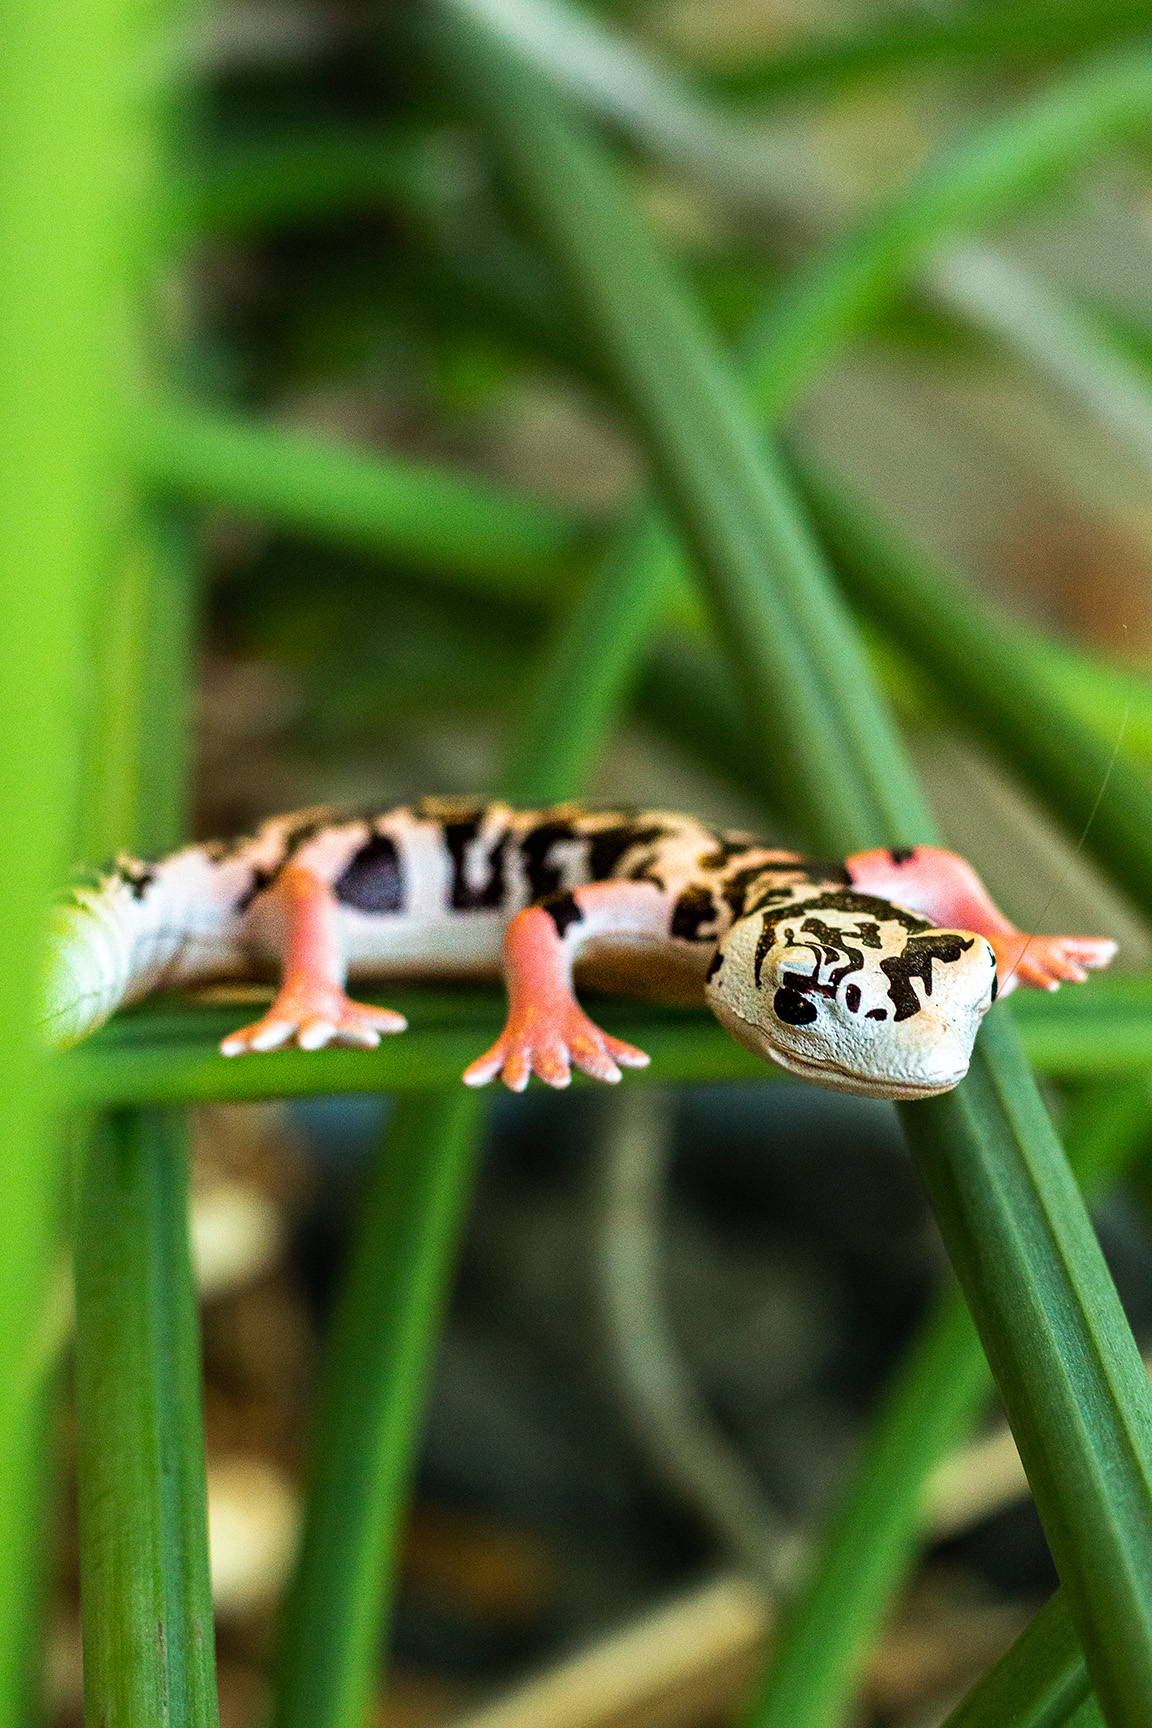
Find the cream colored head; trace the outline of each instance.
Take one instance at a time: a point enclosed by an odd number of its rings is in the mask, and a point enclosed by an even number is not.
[[[707,982],[708,1001],[719,1019],[740,1043],[794,1073],[828,1088],[886,1098],[920,1098],[954,1087],[966,1073],[979,1023],[995,996],[996,962],[988,941],[969,931],[936,929],[920,916],[851,889],[813,890],[800,887],[734,923],[721,942]]]

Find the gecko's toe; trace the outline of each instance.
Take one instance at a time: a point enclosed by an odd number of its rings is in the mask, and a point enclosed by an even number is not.
[[[313,1051],[326,1047],[337,1033],[337,1025],[331,1021],[320,1018],[308,1020],[301,1025],[297,1033],[296,1041],[300,1050]]]

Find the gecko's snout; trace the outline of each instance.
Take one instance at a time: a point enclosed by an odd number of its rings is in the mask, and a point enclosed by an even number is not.
[[[933,929],[910,913],[871,918],[822,909],[820,917],[806,916],[801,905],[782,918],[778,909],[737,920],[722,941],[707,989],[713,1011],[738,1042],[789,1071],[829,1088],[886,1098],[917,1098],[952,1089],[966,1073],[979,1023],[994,997],[995,960],[988,942],[969,931]]]

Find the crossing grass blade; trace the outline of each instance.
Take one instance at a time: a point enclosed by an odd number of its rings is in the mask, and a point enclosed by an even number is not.
[[[1058,1590],[1035,1616],[1027,1629],[950,1715],[943,1728],[1064,1728],[1091,1697],[1087,1673],[1064,1593]]]
[[[474,576],[512,596],[578,559],[592,536],[570,517],[544,503],[437,466],[396,455],[367,455],[329,441],[194,403],[156,400],[137,407],[130,422],[132,447],[146,479],[178,498],[246,511],[288,529],[425,567]]]
[[[1007,62],[1033,61],[1071,50],[1090,48],[1131,37],[1143,38],[1152,27],[1152,9],[1147,0],[1101,0],[1089,7],[1076,0],[1027,0],[1004,9],[981,8],[948,16],[916,15],[856,31],[831,32],[803,41],[767,59],[746,62],[711,75],[712,88],[734,98],[805,97],[864,78],[873,78],[911,67],[990,61],[1001,67]]]
[[[781,473],[762,459],[744,402],[704,326],[659,257],[603,157],[534,73],[461,6],[444,1],[428,15],[432,50],[471,103],[611,365],[617,389],[645,440],[710,597],[722,642],[763,747],[775,749],[793,776],[796,804],[814,841],[842,848],[929,838],[926,814],[852,634]],[[968,1081],[947,1097],[904,1108],[903,1114],[942,1229],[1001,1388],[1111,1728],[1136,1728],[1152,1705],[1152,1394],[1078,1193],[1008,1023],[995,1010],[986,1024]],[[1152,56],[1110,72],[1110,98],[1128,113],[1152,92]],[[872,243],[867,271],[853,266],[858,287],[905,254],[903,234],[889,248]],[[845,301],[804,327],[832,335]],[[1003,164],[985,153],[984,176],[995,179]],[[1083,124],[1082,104],[1060,124]]]

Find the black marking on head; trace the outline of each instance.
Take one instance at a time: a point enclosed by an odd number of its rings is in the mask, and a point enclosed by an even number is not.
[[[670,934],[674,938],[690,942],[711,941],[715,939],[714,928],[719,917],[719,910],[709,889],[701,884],[692,883],[685,887],[677,899],[671,917]],[[713,926],[711,932],[701,930],[704,925]]]
[[[881,969],[889,979],[889,996],[894,1005],[894,1019],[898,1022],[913,1016],[921,1011],[922,1005],[911,984],[913,977],[923,981],[926,996],[932,994],[932,961],[936,959],[948,963],[954,962],[973,946],[974,938],[964,939],[956,933],[942,932],[910,938],[901,954],[883,959],[880,963]]]
[[[453,871],[449,902],[453,909],[459,911],[499,909],[503,905],[506,893],[505,872],[505,856],[509,837],[506,830],[499,835],[488,856],[488,875],[481,887],[475,888],[469,883],[466,869],[469,847],[475,842],[486,811],[480,809],[463,818],[443,823],[445,843],[452,859]]]
[[[816,886],[831,884],[838,885],[836,889],[850,887],[851,879],[844,864],[839,861],[823,861],[807,859],[781,861],[763,861],[736,871],[722,886],[722,893],[731,910],[734,919],[753,914],[776,901],[790,898],[795,888],[809,884]]]
[[[862,996],[859,986],[855,984],[851,984],[846,987],[845,994],[845,1002],[850,1012],[857,1013],[860,1007]]]
[[[720,971],[724,962],[724,957],[718,946],[709,963],[706,975],[706,982],[710,982]]]
[[[548,861],[548,854],[555,843],[576,838],[577,834],[571,821],[557,819],[543,822],[529,831],[520,842],[519,850],[524,863],[530,901],[536,902],[561,888],[562,869]]]
[[[558,936],[562,939],[570,925],[583,921],[583,914],[573,893],[569,891],[559,891],[544,898],[538,905],[550,916],[555,926]]]
[[[399,856],[395,843],[387,834],[374,833],[354,855],[341,875],[333,885],[333,893],[339,902],[366,913],[397,913],[404,909],[404,889]]]
[[[616,826],[599,830],[588,836],[588,872],[592,881],[609,879],[627,853],[640,846],[649,846],[672,832],[666,826],[657,824],[622,823]],[[637,875],[634,870],[630,875],[630,880],[651,880],[651,876]]]
[[[994,1003],[997,999],[999,991],[998,982],[998,975],[994,952],[993,954],[993,974],[991,984],[991,1001]]]
[[[872,947],[872,920],[877,928],[884,922],[896,922],[911,935],[931,930],[929,923],[877,897],[845,889],[835,889],[814,895],[799,902],[763,908],[763,921],[754,956],[754,976],[756,987],[760,988],[763,960],[776,941],[779,924],[790,916],[809,915],[803,929],[816,933],[817,929],[832,938],[832,943],[838,950],[853,954],[843,938],[850,935],[867,946]],[[871,922],[865,923],[862,919],[856,930],[839,933],[810,915],[823,910],[858,912]],[[862,966],[863,956],[857,953],[856,957]],[[845,971],[856,970],[858,966],[848,966]]]
[[[788,1024],[797,1026],[812,1023],[817,1017],[817,1008],[805,995],[795,988],[786,985],[776,990],[773,1001],[773,1010],[778,1018]]]
[[[915,858],[916,847],[889,848],[889,857],[894,866],[900,867]]]
[[[863,946],[873,950],[879,949],[883,946],[879,923],[861,918],[855,929],[837,930],[816,917],[807,917],[802,927],[805,932],[816,936],[821,942],[834,948],[845,947],[844,938],[849,937]]]
[[[867,1011],[865,1017],[874,1020],[878,1020],[882,1021],[887,1019],[887,1010],[882,1008],[877,1009],[872,1009]]]

